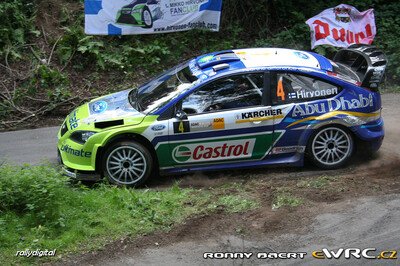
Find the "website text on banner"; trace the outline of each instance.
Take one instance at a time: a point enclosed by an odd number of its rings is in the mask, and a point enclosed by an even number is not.
[[[85,33],[92,35],[123,35],[144,34],[163,33],[196,29],[205,29],[215,31],[219,31],[222,0],[85,0]]]
[[[373,9],[369,9],[360,13],[355,7],[345,4],[341,4],[335,7],[327,9],[306,21],[311,31],[311,42],[313,50],[317,46],[326,44],[338,47],[347,47],[354,43],[371,44],[376,34],[375,19]]]

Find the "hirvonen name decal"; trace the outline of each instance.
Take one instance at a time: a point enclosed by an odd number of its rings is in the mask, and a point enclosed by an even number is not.
[[[235,159],[250,158],[254,149],[255,139],[254,138],[250,139],[231,140],[197,144],[188,144],[180,145],[174,148],[172,152],[172,156],[174,160],[178,163],[197,163],[207,161],[213,161],[231,159]]]
[[[236,115],[236,123],[244,123],[248,122],[261,121],[268,120],[276,118],[283,118],[282,109],[264,109],[266,110],[261,110],[248,112],[244,112]]]
[[[303,90],[291,93],[288,94],[289,99],[303,99],[312,98],[329,96],[336,95],[338,94],[338,90],[335,86],[334,88],[330,88],[321,90],[309,91],[305,91]]]

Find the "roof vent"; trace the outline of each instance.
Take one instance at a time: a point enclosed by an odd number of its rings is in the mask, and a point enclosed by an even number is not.
[[[223,63],[225,64],[220,64],[213,66],[213,70],[216,72],[224,69],[229,68],[229,64]]]

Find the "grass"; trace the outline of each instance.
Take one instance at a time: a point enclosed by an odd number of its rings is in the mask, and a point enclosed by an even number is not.
[[[274,198],[272,205],[272,209],[278,209],[286,206],[289,207],[296,207],[302,204],[304,200],[300,198],[295,196],[291,193],[289,189],[285,188],[278,188],[275,193]]]
[[[302,180],[297,183],[297,187],[302,188],[324,188],[330,185],[332,181],[336,181],[336,177],[328,176],[324,175],[319,177],[305,180]]]
[[[243,189],[233,191],[227,196],[225,187],[215,188],[209,190],[186,188],[182,189],[175,185],[170,188],[160,191],[153,189],[136,189],[120,188],[103,184],[91,189],[81,186],[71,186],[64,177],[59,174],[56,169],[49,166],[35,166],[13,167],[7,166],[0,166],[0,253],[3,265],[41,263],[49,258],[38,259],[15,257],[16,250],[57,249],[56,255],[60,257],[71,252],[81,252],[98,249],[110,242],[127,236],[134,237],[159,230],[166,230],[199,213],[211,212],[218,207],[228,212],[239,212],[255,208],[259,205],[255,200],[248,196]]]

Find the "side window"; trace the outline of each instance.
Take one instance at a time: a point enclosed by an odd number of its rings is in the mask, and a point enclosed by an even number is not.
[[[210,83],[200,88],[187,97],[182,102],[182,110],[188,114],[197,114],[239,108],[255,106],[261,105],[262,100],[263,82],[263,73],[253,74],[237,75],[224,78],[218,80]]]
[[[295,103],[314,100],[318,99],[322,99],[332,97],[340,92],[340,88],[332,84],[316,79],[312,77],[306,76],[290,73],[276,73],[276,78],[274,78],[271,85],[273,104],[278,104]]]

